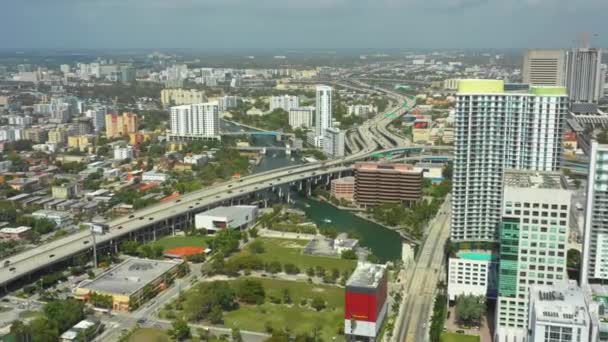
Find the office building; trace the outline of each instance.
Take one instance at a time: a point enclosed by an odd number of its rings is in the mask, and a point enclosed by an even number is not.
[[[33,213],[32,212],[32,217],[36,219],[46,219],[54,222],[57,227],[63,227],[68,225],[72,223],[72,215],[66,212],[61,211],[45,210],[39,210]]]
[[[238,106],[238,102],[239,98],[236,96],[222,96],[224,97],[219,97],[217,100],[219,107],[219,111],[222,112],[228,111],[231,109],[237,108]]]
[[[258,206],[250,206],[242,205],[228,207],[224,206],[218,207],[195,215],[195,229],[204,229],[208,231],[217,231],[225,229],[235,229],[240,230],[248,228],[251,225],[255,223],[258,215]]]
[[[308,128],[312,128],[313,126],[314,107],[299,107],[297,108],[291,108],[289,111],[289,124],[292,129],[304,128],[304,129]]]
[[[501,194],[504,169],[526,169],[542,171],[553,171],[558,169],[562,151],[563,126],[568,107],[566,89],[562,87],[532,87],[526,92],[505,92],[503,80],[460,80],[457,96],[455,119],[454,169],[452,207],[451,238],[453,242],[472,241],[498,241],[497,229],[500,221]]]
[[[389,164],[365,162],[359,162],[354,165],[355,183],[355,200],[357,204],[363,207],[369,207],[385,203],[402,203],[409,206],[422,199],[422,191],[423,175],[421,170],[406,164]]]
[[[93,293],[112,297],[112,311],[125,312],[135,310],[156,294],[169,287],[180,272],[181,261],[172,261],[154,260],[134,258],[129,258],[119,264],[105,271],[91,281],[81,283],[74,291],[74,298],[89,302]]]
[[[102,108],[93,109],[85,111],[85,117],[89,118],[93,127],[94,131],[97,133],[99,133],[104,130],[106,121],[105,117],[107,113],[106,109],[104,107],[100,107]]]
[[[450,301],[454,301],[460,296],[474,295],[475,296],[483,296],[487,298],[496,298],[497,290],[498,256],[494,251],[488,250],[459,250],[455,256],[449,258],[448,289],[448,297]]]
[[[387,297],[388,288],[387,281],[387,270],[385,265],[365,263],[359,263],[355,270],[346,283],[344,328],[344,332],[347,341],[375,341],[381,329],[383,322],[386,317],[388,304]]]
[[[122,161],[128,159],[133,159],[134,155],[134,151],[132,146],[128,146],[122,147],[118,146],[114,148],[113,153],[114,159],[117,160]]]
[[[453,91],[457,90],[458,88],[458,79],[447,79],[443,81],[443,86],[444,90]]]
[[[338,199],[342,199],[353,200],[355,191],[355,178],[351,176],[347,177],[344,177],[332,180],[331,182],[330,195]]]
[[[575,48],[567,52],[566,86],[568,90],[570,101],[572,102],[571,107],[572,112],[584,114],[597,113],[597,103],[603,92],[604,78],[603,69],[601,64],[602,54],[602,50],[593,48],[583,47],[585,48]]]
[[[534,285],[529,288],[529,313],[527,342],[596,342],[605,341],[606,335],[601,340],[597,334],[599,323],[595,326],[590,308],[595,304],[590,303],[584,291],[574,285],[565,283],[550,285]],[[600,325],[606,325],[603,321]]]
[[[372,114],[376,113],[376,108],[372,105],[349,105],[348,108],[347,112],[349,116],[352,115],[362,117],[367,117]]]
[[[601,144],[593,140],[591,143],[591,147],[589,155],[589,163],[585,217],[585,222],[583,248],[583,257],[580,283],[584,285],[590,283],[605,283],[608,279],[608,221],[607,217],[608,213],[608,145]]]
[[[8,116],[8,124],[10,125],[21,126],[25,126],[25,127],[29,126],[33,124],[33,119],[32,117],[27,115],[23,116],[17,115],[12,115]]]
[[[337,128],[330,127],[326,129],[323,138],[323,151],[328,157],[333,158],[339,158],[344,156],[345,138],[345,132]]]
[[[26,128],[24,131],[24,138],[25,140],[29,140],[35,143],[43,143],[47,141],[48,139],[48,130],[42,127],[29,127],[31,128]]]
[[[106,137],[111,138],[122,137],[137,131],[139,122],[137,114],[128,112],[124,112],[121,114],[107,114],[105,117],[105,121]]]
[[[7,227],[0,229],[0,241],[21,241],[27,238],[30,233],[32,228],[27,226],[20,226],[15,228]]]
[[[122,83],[132,83],[136,81],[136,72],[135,68],[129,65],[123,65],[125,66],[120,66],[119,70],[119,74],[118,81]]]
[[[61,127],[57,127],[59,128],[55,128],[48,131],[48,138],[47,143],[52,144],[61,145],[66,143],[68,138],[68,132],[65,128]]]
[[[220,130],[219,123],[219,105],[215,102],[209,102],[190,105],[171,107],[171,128],[170,139],[175,140],[219,139]]]
[[[64,199],[71,199],[76,197],[78,190],[77,184],[75,183],[66,183],[59,185],[55,185],[51,187],[51,193],[53,198]]]
[[[506,170],[504,174],[504,186],[502,212],[502,221],[500,229],[500,249],[498,281],[498,297],[496,307],[496,329],[497,341],[525,342],[528,306],[528,291],[530,285],[550,285],[567,280],[566,263],[571,195],[565,180],[559,172],[545,172],[526,170]]]
[[[270,96],[270,111],[272,111],[279,108],[284,110],[288,112],[293,108],[299,108],[299,96],[284,95],[282,96]]]
[[[523,64],[523,83],[528,84],[531,86],[557,86],[561,87],[565,86],[566,54],[564,50],[529,50],[525,52]]]
[[[315,120],[316,130],[316,134],[320,136],[324,135],[325,129],[332,127],[332,96],[333,90],[331,87],[323,85],[318,85],[316,88],[316,116]]]
[[[200,90],[192,89],[163,89],[161,92],[161,102],[164,107],[186,105],[196,104],[201,103],[205,103],[207,99],[204,91]]]

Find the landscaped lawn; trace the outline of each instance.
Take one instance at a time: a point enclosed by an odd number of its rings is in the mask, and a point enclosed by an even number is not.
[[[305,272],[307,268],[311,267],[322,266],[328,271],[334,268],[338,268],[341,272],[344,270],[353,270],[356,266],[356,261],[343,259],[317,256],[306,255],[301,252],[309,241],[300,240],[271,238],[257,238],[263,242],[265,251],[257,255],[265,262],[277,261],[283,264],[292,263],[299,267],[301,272]],[[236,255],[245,255],[250,252],[245,247],[243,250]]]
[[[443,342],[480,342],[480,337],[478,336],[453,333],[451,333],[445,332],[441,334],[440,341]]]
[[[305,333],[312,335],[316,326],[319,330],[319,333],[324,341],[331,341],[334,336],[341,340],[343,337],[338,335],[338,329],[343,325],[344,309],[344,290],[333,286],[312,285],[307,283],[287,281],[272,279],[264,279],[254,278],[263,284],[266,295],[266,302],[261,306],[249,305],[241,305],[237,310],[224,313],[224,325],[229,328],[236,327],[245,330],[264,332],[268,323],[275,329],[283,329],[288,328],[295,333]],[[305,298],[310,302],[317,295],[326,301],[326,308],[318,312],[313,309],[309,305],[305,307],[300,306],[300,302]],[[288,288],[293,304],[272,304],[269,299],[271,297],[282,298],[284,288]]]
[[[129,338],[129,342],[170,342],[171,340],[165,331],[158,329],[146,328],[142,328],[135,331]]]
[[[191,246],[205,247],[209,245],[208,244],[209,238],[202,236],[168,236],[156,241],[151,243],[152,246],[158,245],[162,246],[164,250],[170,249],[178,247]]]

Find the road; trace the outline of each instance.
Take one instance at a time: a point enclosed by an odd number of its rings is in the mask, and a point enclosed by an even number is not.
[[[444,258],[444,247],[449,235],[449,230],[451,211],[451,197],[448,196],[439,210],[438,214],[430,224],[427,237],[412,271],[408,272],[408,277],[405,283],[404,300],[397,321],[401,323],[399,327],[396,327],[398,333],[394,334],[398,342],[422,342],[428,340],[428,330],[429,320],[432,310],[437,283],[442,277]]]

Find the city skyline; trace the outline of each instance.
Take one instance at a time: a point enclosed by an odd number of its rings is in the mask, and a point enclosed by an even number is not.
[[[0,29],[11,34],[0,37],[0,45],[6,48],[201,48],[209,49],[234,48],[397,48],[401,47],[422,48],[479,48],[483,47],[502,48],[568,48],[581,30],[598,36],[591,42],[596,46],[608,45],[608,32],[603,23],[602,11],[608,9],[608,3],[598,0],[579,1],[575,4],[561,0],[510,1],[468,0],[384,0],[380,2],[339,0],[327,1],[283,1],[271,0],[260,2],[204,0],[200,1],[182,0],[172,2],[135,0],[127,1],[106,0],[98,1],[61,0],[50,3],[35,0],[7,3],[0,16]],[[513,18],[517,18],[517,25],[513,25]]]

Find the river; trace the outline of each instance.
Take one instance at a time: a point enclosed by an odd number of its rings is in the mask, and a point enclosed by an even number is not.
[[[392,261],[401,259],[402,240],[398,233],[376,224],[362,219],[347,211],[339,210],[329,204],[308,199],[300,198],[296,200],[295,206],[305,212],[308,219],[316,223],[319,227],[330,226],[341,232],[355,232],[360,238],[360,244],[365,247],[369,248],[375,256],[379,258],[381,262]],[[284,151],[268,151],[260,163],[251,172],[256,173],[267,171],[274,169],[303,163],[300,155],[286,156]],[[251,141],[253,146],[282,146],[282,142],[278,142],[271,136],[252,136]],[[230,126],[231,131],[240,129],[234,125],[225,122],[225,126]],[[325,223],[325,219],[331,220],[331,223]]]

